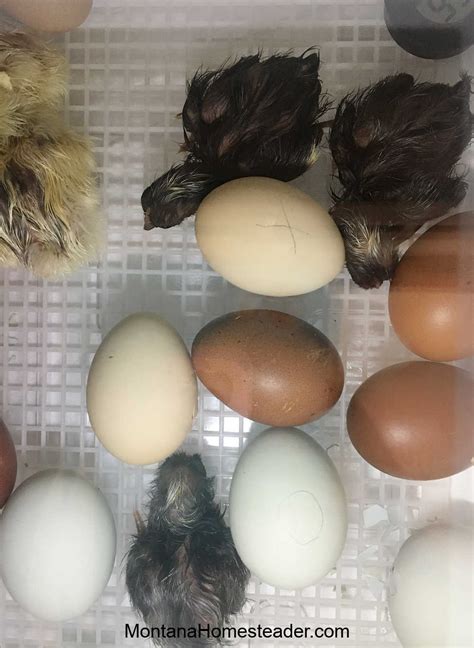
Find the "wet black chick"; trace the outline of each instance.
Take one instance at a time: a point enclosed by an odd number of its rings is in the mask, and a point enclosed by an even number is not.
[[[223,182],[204,165],[187,160],[187,161],[173,165],[170,170],[155,181],[143,192],[141,200],[144,213],[144,229],[149,230],[155,227],[170,228],[180,223],[186,218],[194,214],[205,196]]]
[[[151,488],[148,518],[145,524],[137,514],[137,532],[127,557],[126,582],[133,607],[142,617],[148,627],[198,628],[199,624],[213,628],[221,628],[229,622],[231,616],[239,613],[245,602],[245,592],[250,574],[239,558],[219,506],[215,503],[212,479],[208,478],[199,455],[176,453],[167,459],[160,467]],[[154,638],[158,645],[173,647],[215,645],[216,640],[205,638]]]
[[[470,110],[471,79],[466,74],[453,86],[440,83],[416,82],[410,74],[398,74],[384,79],[361,91],[346,96],[339,104],[330,136],[330,145],[340,186],[333,194],[335,204],[331,212],[344,238],[346,250],[346,263],[353,280],[363,288],[377,287],[392,276],[399,259],[399,247],[426,222],[442,215],[461,202],[468,188],[456,166],[472,137],[472,116]]]
[[[182,149],[187,155],[184,163],[174,166],[148,187],[142,195],[142,205],[145,215],[145,229],[174,227],[193,214],[205,196],[217,186],[233,179],[248,176],[265,176],[287,181],[302,175],[317,159],[317,148],[324,134],[320,120],[330,105],[323,94],[319,73],[320,59],[318,53],[310,50],[299,56],[278,54],[265,58],[260,54],[243,57],[232,65],[212,71],[199,71],[188,84],[186,101],[182,113],[184,140]]]

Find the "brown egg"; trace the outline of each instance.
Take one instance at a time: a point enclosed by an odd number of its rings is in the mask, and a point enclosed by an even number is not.
[[[13,17],[27,26],[40,31],[51,32],[64,32],[69,31],[81,25],[86,19],[92,7],[93,0],[0,0],[0,7]]]
[[[17,461],[15,447],[8,430],[0,418],[0,509],[4,506],[12,491],[16,480],[17,468]]]
[[[397,267],[390,289],[389,298],[389,311],[393,328],[404,345],[416,354],[429,360],[450,361],[474,355],[474,212],[465,212],[445,219],[420,237],[408,250]]]
[[[358,388],[350,403],[347,414],[347,427],[352,443],[365,460],[384,473],[407,479],[422,480],[438,479],[458,473],[471,465],[474,453],[474,382],[469,373],[454,366],[424,361],[411,361],[386,368],[373,375]]]
[[[227,314],[207,324],[196,336],[192,349],[192,361],[198,377],[211,392],[232,409],[246,417],[271,426],[282,427],[300,425],[319,418],[337,402],[343,389],[344,375],[342,363],[336,349],[329,339],[313,326],[293,316],[273,310],[246,310]]]

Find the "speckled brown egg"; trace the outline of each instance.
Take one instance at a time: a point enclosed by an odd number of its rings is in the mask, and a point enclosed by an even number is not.
[[[272,426],[281,427],[300,425],[319,418],[337,402],[343,389],[344,377],[342,362],[334,345],[323,333],[305,321],[285,313],[271,310],[246,310],[227,314],[210,322],[196,336],[192,349],[192,362],[199,378],[209,390],[229,407],[249,419]]]
[[[2,420],[0,418],[0,509],[4,506],[12,491],[16,480],[17,470],[17,461],[15,447],[9,432]]]
[[[429,360],[450,361],[474,355],[474,212],[466,212],[447,218],[423,234],[407,251],[397,268],[391,284],[389,299],[389,311],[393,328],[404,345],[416,354]]]
[[[383,472],[401,478],[417,480],[429,480],[447,477],[465,469],[472,464],[474,452],[474,383],[470,373],[453,366],[439,363],[420,361],[409,361],[386,368],[373,375],[358,388],[351,400],[347,414],[347,427],[350,438],[357,451],[367,462]]]

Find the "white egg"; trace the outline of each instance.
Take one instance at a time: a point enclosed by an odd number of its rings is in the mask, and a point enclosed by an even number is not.
[[[235,469],[230,492],[230,523],[232,536],[241,559],[251,571],[263,581],[274,586],[289,589],[303,588],[316,582],[334,568],[344,546],[347,530],[346,498],[338,473],[323,448],[308,435],[295,428],[273,428],[264,431],[246,447]]]
[[[292,185],[271,178],[254,177],[235,180],[218,187],[205,198],[198,210],[195,223],[197,241],[204,256],[211,267],[234,285],[254,293],[271,296],[291,296],[311,292],[330,282],[342,269],[345,255],[343,242],[337,226],[327,212],[310,197]]]
[[[413,534],[402,546],[394,563],[390,581],[388,602],[392,623],[403,648],[472,648],[474,644],[474,545],[473,530],[442,525],[432,525]]]
[[[96,601],[106,586],[113,568],[116,548],[116,532],[112,513],[102,493],[79,475],[70,470],[45,470],[26,480],[9,499],[0,521],[0,572],[5,585],[11,595],[21,607],[40,619],[48,621],[61,621],[82,615]]]
[[[197,407],[197,385],[189,354],[182,339],[170,325],[157,315],[150,313],[137,313],[126,318],[110,331],[97,350],[89,373],[87,385],[87,407],[92,427],[98,438],[111,454],[125,462],[132,464],[152,464],[172,454],[181,444],[192,427],[193,420]]]

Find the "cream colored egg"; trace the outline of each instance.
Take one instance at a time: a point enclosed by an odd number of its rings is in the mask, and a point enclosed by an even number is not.
[[[25,25],[34,29],[47,32],[67,32],[81,25],[86,19],[91,10],[93,2],[92,0],[0,0],[0,7]]]
[[[197,241],[204,256],[211,267],[234,285],[254,293],[270,296],[290,296],[304,294],[320,288],[332,280],[342,269],[344,262],[344,247],[340,233],[328,213],[309,196],[293,186],[277,180],[261,177],[254,177],[234,180],[219,187],[206,197],[198,209],[195,225]]]
[[[151,464],[163,459],[174,452],[181,444],[190,430],[197,407],[197,386],[188,351],[178,333],[165,321],[157,315],[150,313],[138,313],[128,317],[118,324],[104,339],[94,357],[87,381],[87,407],[92,427],[98,438],[111,454],[125,462],[132,464]]]

